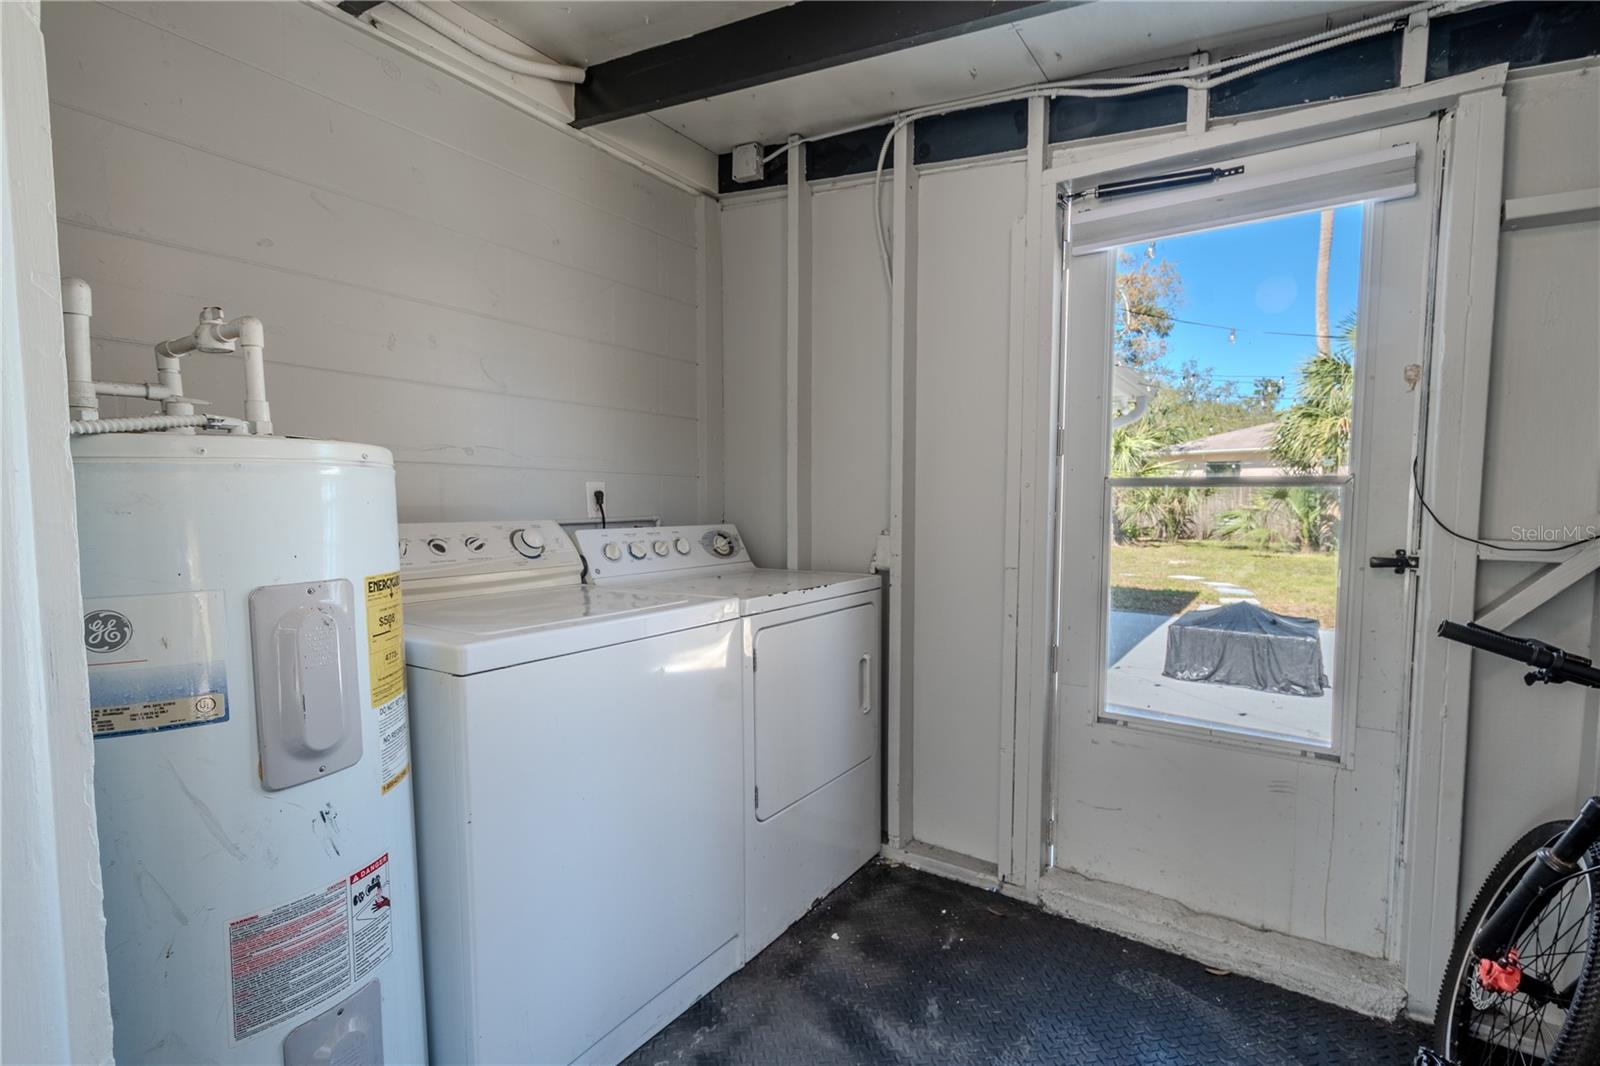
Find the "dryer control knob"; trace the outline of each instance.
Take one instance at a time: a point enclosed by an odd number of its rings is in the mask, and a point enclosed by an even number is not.
[[[726,533],[718,530],[712,537],[710,548],[713,554],[721,558],[727,558],[732,556],[736,550],[735,541]]]
[[[670,546],[666,540],[658,540],[653,543],[652,547],[654,552],[658,556],[663,557],[667,556],[670,550]]]
[[[646,556],[648,552],[647,546],[642,542],[633,542],[629,544],[629,553],[635,560],[643,560]]]
[[[688,555],[691,550],[691,544],[686,538],[679,536],[674,541],[674,546],[678,554],[683,555]]]
[[[426,544],[430,551],[437,555],[445,555],[448,551],[448,543],[442,538],[435,537],[427,540]]]
[[[480,537],[473,535],[466,536],[463,542],[465,547],[472,553],[481,553],[487,546],[486,542]]]
[[[519,554],[526,558],[535,559],[542,557],[546,547],[541,535],[535,529],[523,528],[513,532],[510,538],[512,546]]]
[[[616,561],[620,559],[622,553],[621,546],[615,542],[607,542],[602,549],[604,557],[611,561]]]

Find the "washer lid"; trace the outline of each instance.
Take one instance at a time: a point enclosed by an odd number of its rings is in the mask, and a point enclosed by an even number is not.
[[[724,621],[738,616],[737,600],[696,597],[676,588],[568,586],[467,596],[424,603],[406,609],[404,620],[407,665],[458,675],[469,675]]]
[[[857,593],[879,591],[883,581],[878,575],[849,573],[742,568],[731,568],[720,572],[699,571],[693,574],[665,576],[653,583],[648,578],[628,583],[631,588],[669,589],[677,593],[712,598],[735,597],[743,614],[754,614]],[[617,588],[615,584],[601,587]]]

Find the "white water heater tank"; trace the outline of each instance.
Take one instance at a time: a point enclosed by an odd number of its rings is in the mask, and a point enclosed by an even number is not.
[[[116,1058],[120,1063],[421,1063],[426,1052],[393,469],[390,453],[376,446],[264,436],[168,433],[83,435],[73,439],[99,826]]]

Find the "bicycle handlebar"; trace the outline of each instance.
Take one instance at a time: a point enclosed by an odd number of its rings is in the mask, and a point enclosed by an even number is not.
[[[1475,648],[1521,662],[1533,668],[1526,678],[1528,685],[1540,680],[1550,683],[1571,682],[1600,689],[1600,668],[1596,668],[1589,659],[1534,639],[1514,637],[1499,631],[1472,623],[1464,624],[1446,621],[1440,625],[1438,632],[1440,636]]]

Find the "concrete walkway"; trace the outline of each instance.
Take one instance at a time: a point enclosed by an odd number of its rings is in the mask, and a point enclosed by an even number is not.
[[[1243,687],[1195,681],[1182,681],[1163,676],[1168,628],[1176,616],[1113,610],[1110,619],[1106,697],[1109,711],[1289,738],[1325,745],[1331,743],[1335,650],[1334,629],[1320,629],[1324,669],[1331,682],[1319,698],[1262,692]]]

